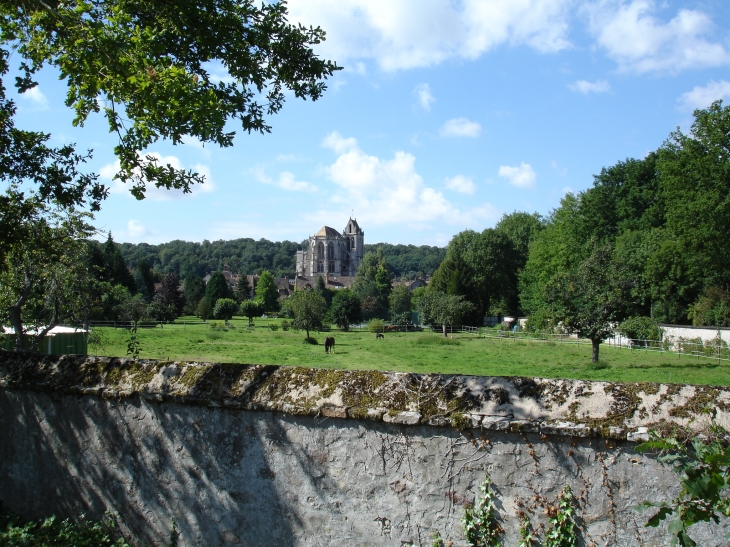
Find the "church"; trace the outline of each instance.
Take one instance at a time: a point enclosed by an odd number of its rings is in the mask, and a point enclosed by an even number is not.
[[[341,233],[335,229],[325,225],[314,235],[309,237],[309,241],[306,249],[297,251],[296,262],[296,276],[313,277],[323,273],[326,278],[331,276],[338,277],[354,277],[361,262],[364,254],[364,234],[355,219],[350,218],[345,228]]]

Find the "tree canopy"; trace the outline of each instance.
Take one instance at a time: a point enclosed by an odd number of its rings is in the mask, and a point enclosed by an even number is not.
[[[244,131],[265,133],[271,131],[265,117],[282,109],[287,91],[299,98],[317,100],[326,88],[324,81],[338,69],[335,63],[318,58],[311,48],[324,40],[324,30],[288,24],[285,2],[255,4],[254,0],[177,0],[169,3],[150,0],[73,0],[69,2],[0,2],[0,34],[6,59],[9,47],[17,51],[21,75],[17,83],[20,93],[35,86],[34,75],[46,64],[56,67],[68,85],[66,104],[74,110],[74,125],[83,125],[92,113],[104,112],[110,131],[119,137],[114,151],[121,165],[117,178],[131,185],[132,195],[144,199],[146,184],[189,191],[192,184],[203,182],[201,175],[162,164],[143,152],[160,138],[179,145],[186,135],[223,147],[232,146],[234,135],[226,123],[236,118]],[[218,67],[228,76],[222,80],[211,76],[211,67]]]

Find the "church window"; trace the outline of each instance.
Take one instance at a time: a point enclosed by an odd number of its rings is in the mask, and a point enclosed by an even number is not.
[[[322,242],[320,242],[317,247],[317,258],[321,260],[325,258],[324,254],[325,254],[324,250],[324,246]]]
[[[335,258],[334,253],[334,247],[332,242],[331,241],[328,245],[327,254],[327,259],[331,260]]]
[[[324,271],[324,267],[323,262],[318,262],[317,267],[317,272],[322,272]]]
[[[328,271],[331,273],[333,273],[335,270],[335,266],[334,262],[329,262],[329,267]]]

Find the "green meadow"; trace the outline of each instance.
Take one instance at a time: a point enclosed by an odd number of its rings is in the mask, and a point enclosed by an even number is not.
[[[349,332],[311,333],[319,345],[304,344],[305,332],[270,330],[269,324],[280,325],[282,320],[256,319],[255,329],[248,330],[246,318],[234,318],[227,329],[223,322],[210,321],[206,324],[176,324],[160,327],[139,329],[140,358],[252,364],[267,364],[342,369],[353,369],[496,376],[527,376],[592,380],[730,385],[730,363],[669,353],[633,351],[602,345],[599,366],[591,364],[591,345],[487,338],[458,333],[448,338],[434,332],[400,333],[386,333],[384,339],[377,340],[372,332],[355,330]],[[100,344],[90,345],[89,354],[122,357],[126,355],[129,332],[122,328],[96,327],[102,339]],[[326,355],[323,347],[324,336],[333,335],[336,340],[335,354]]]

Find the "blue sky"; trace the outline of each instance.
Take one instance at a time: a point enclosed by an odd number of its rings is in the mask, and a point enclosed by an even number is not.
[[[113,179],[115,142],[100,115],[90,119],[82,129],[71,127],[72,112],[63,105],[65,85],[50,68],[42,71],[38,87],[17,98],[19,128],[49,131],[55,144],[75,142],[78,148],[95,150],[90,165],[113,189],[94,222],[101,231],[111,230],[116,241],[157,243],[177,239],[197,241],[245,237],[301,241],[326,224],[342,230],[351,214],[358,219],[367,243],[380,242],[445,245],[457,231],[492,227],[503,214],[518,210],[548,214],[566,192],[586,190],[602,167],[655,150],[676,127],[690,128],[693,108],[707,107],[715,99],[730,100],[730,3],[718,0],[692,2],[529,0],[290,0],[290,21],[322,26],[328,38],[317,52],[346,68],[330,80],[325,96],[315,103],[290,97],[282,111],[268,120],[273,132],[265,135],[238,134],[233,147],[224,149],[190,140],[178,147],[161,141],[148,149],[175,166],[198,169],[209,181],[188,195],[150,189],[146,200],[137,201]]]

